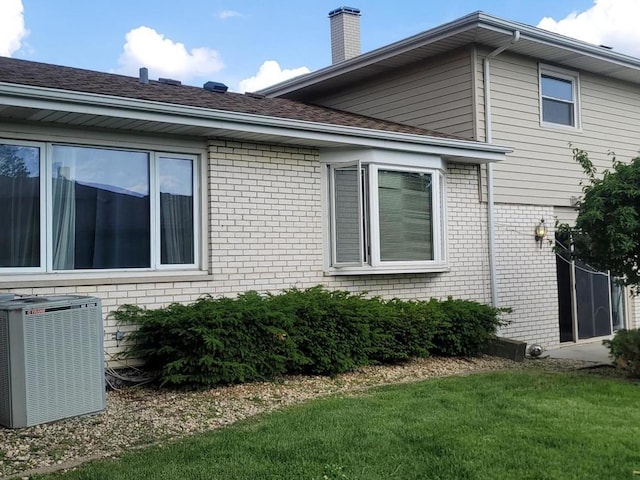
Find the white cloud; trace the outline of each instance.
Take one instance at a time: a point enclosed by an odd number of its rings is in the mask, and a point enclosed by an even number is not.
[[[10,56],[21,48],[23,40],[29,33],[25,26],[24,20],[22,0],[0,0],[0,55],[5,56]]]
[[[256,75],[245,79],[239,82],[239,90],[242,92],[250,92],[262,89],[275,84],[310,72],[310,70],[305,66],[293,69],[281,69],[280,65],[275,60],[268,60],[263,63],[259,69]]]
[[[224,20],[234,17],[240,17],[243,15],[242,14],[236,11],[230,10],[223,10],[218,13],[218,18]]]
[[[640,57],[640,30],[638,26],[638,18],[640,18],[640,0],[595,0],[592,7],[582,12],[573,12],[563,19],[557,21],[549,17],[545,17],[539,22],[538,27],[598,45],[606,45],[612,47],[615,51]]]
[[[173,41],[151,28],[144,26],[140,26],[126,33],[126,42],[118,61],[120,65],[117,71],[124,74],[137,75],[139,67],[147,67],[151,77],[168,77],[183,81],[196,77],[204,77],[215,73],[223,69],[224,65],[217,51],[204,47],[194,48],[188,51],[184,44]]]

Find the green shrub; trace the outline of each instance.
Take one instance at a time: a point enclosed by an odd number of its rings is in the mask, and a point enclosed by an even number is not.
[[[435,309],[441,308],[441,312],[436,313],[443,319],[439,323],[440,327],[433,339],[434,346],[432,353],[436,355],[449,356],[477,356],[487,348],[491,339],[494,338],[496,329],[502,324],[500,314],[510,310],[506,309],[499,309],[472,301],[464,300],[454,300],[450,297],[445,301],[439,303]]]
[[[265,299],[254,292],[250,292],[233,299],[227,298],[213,299],[209,297],[200,299],[191,305],[173,304],[163,309],[145,310],[127,305],[113,313],[118,321],[137,324],[139,329],[131,334],[127,354],[132,357],[145,359],[149,369],[157,372],[164,383],[176,385],[211,385],[243,382],[274,377],[286,372],[289,359],[295,356],[295,349],[287,334],[292,320],[281,313],[270,309]]]
[[[405,301],[394,299],[382,304],[381,313],[371,319],[371,328],[372,336],[369,357],[372,362],[380,364],[395,363],[406,361],[414,357],[428,357],[433,346],[432,341],[442,319],[434,314],[434,305],[438,304],[438,300],[424,301]]]
[[[615,336],[610,340],[604,340],[603,342],[609,349],[611,356],[613,356],[616,366],[625,370],[633,377],[640,378],[640,329],[627,330],[623,329],[616,332]]]
[[[293,317],[293,327],[289,332],[289,337],[296,348],[297,352],[290,365],[290,372],[297,373],[331,375],[352,370],[368,363],[367,352],[370,341],[369,321],[374,314],[379,301],[366,299],[362,296],[344,291],[329,291],[319,286],[304,290],[292,289],[276,296],[271,296],[269,302],[272,309],[282,312],[288,317]]]
[[[292,289],[277,295],[262,295],[250,291],[235,298],[203,298],[190,305],[173,304],[163,309],[148,310],[133,306],[125,306],[112,313],[117,321],[137,325],[138,329],[129,336],[127,355],[146,360],[147,368],[156,372],[164,384],[191,386],[208,386],[267,379],[287,373],[332,375],[352,370],[367,364],[383,364],[403,362],[415,357],[426,357],[431,354],[468,356],[479,354],[493,336],[496,328],[500,323],[498,310],[475,302],[449,299],[443,302],[437,300],[419,301],[384,300],[344,291],[331,291],[319,286],[304,290]]]

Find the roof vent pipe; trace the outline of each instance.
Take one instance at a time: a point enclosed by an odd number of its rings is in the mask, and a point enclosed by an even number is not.
[[[331,35],[332,65],[357,56],[361,54],[360,28],[360,10],[356,8],[343,6],[329,12]]]
[[[141,67],[139,70],[139,83],[144,84],[148,84],[149,82],[148,73],[148,69],[145,67]]]

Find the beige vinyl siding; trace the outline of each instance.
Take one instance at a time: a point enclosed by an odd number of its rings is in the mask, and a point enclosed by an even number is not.
[[[559,224],[564,224],[575,225],[577,214],[578,213],[576,209],[572,207],[554,207],[554,215]]]
[[[415,64],[383,75],[376,76],[367,81],[344,89],[337,93],[312,100],[313,102],[329,107],[386,120],[398,122],[460,136],[470,139],[474,139],[473,104],[472,58],[470,50],[466,49],[451,54]]]
[[[491,60],[492,117],[493,143],[508,145],[515,149],[506,160],[495,165],[495,189],[497,202],[571,207],[571,197],[581,195],[580,181],[584,176],[581,169],[573,159],[571,145],[587,151],[599,171],[611,167],[611,152],[615,151],[619,160],[627,160],[637,155],[640,147],[640,87],[579,71],[579,84],[580,128],[575,129],[541,126],[538,81],[538,62],[534,59],[516,56],[506,52]],[[476,67],[478,72],[482,71],[482,55],[479,55]],[[483,109],[483,96],[478,94],[479,110]],[[482,76],[478,75],[478,88],[482,91]]]

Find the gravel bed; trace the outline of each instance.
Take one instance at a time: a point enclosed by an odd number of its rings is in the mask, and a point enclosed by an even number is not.
[[[26,478],[35,473],[43,473],[72,467],[93,459],[116,456],[125,451],[221,427],[252,416],[268,412],[313,398],[338,394],[355,394],[372,386],[416,381],[439,376],[460,375],[481,371],[500,370],[511,368],[539,368],[556,371],[569,371],[588,366],[588,363],[568,360],[528,360],[521,364],[491,356],[471,359],[445,358],[417,359],[407,364],[394,366],[366,367],[354,372],[332,377],[287,376],[276,381],[236,385],[195,392],[183,392],[160,390],[151,387],[130,388],[107,392],[107,410],[99,414],[75,418],[22,429],[7,429],[0,426],[0,478]]]

